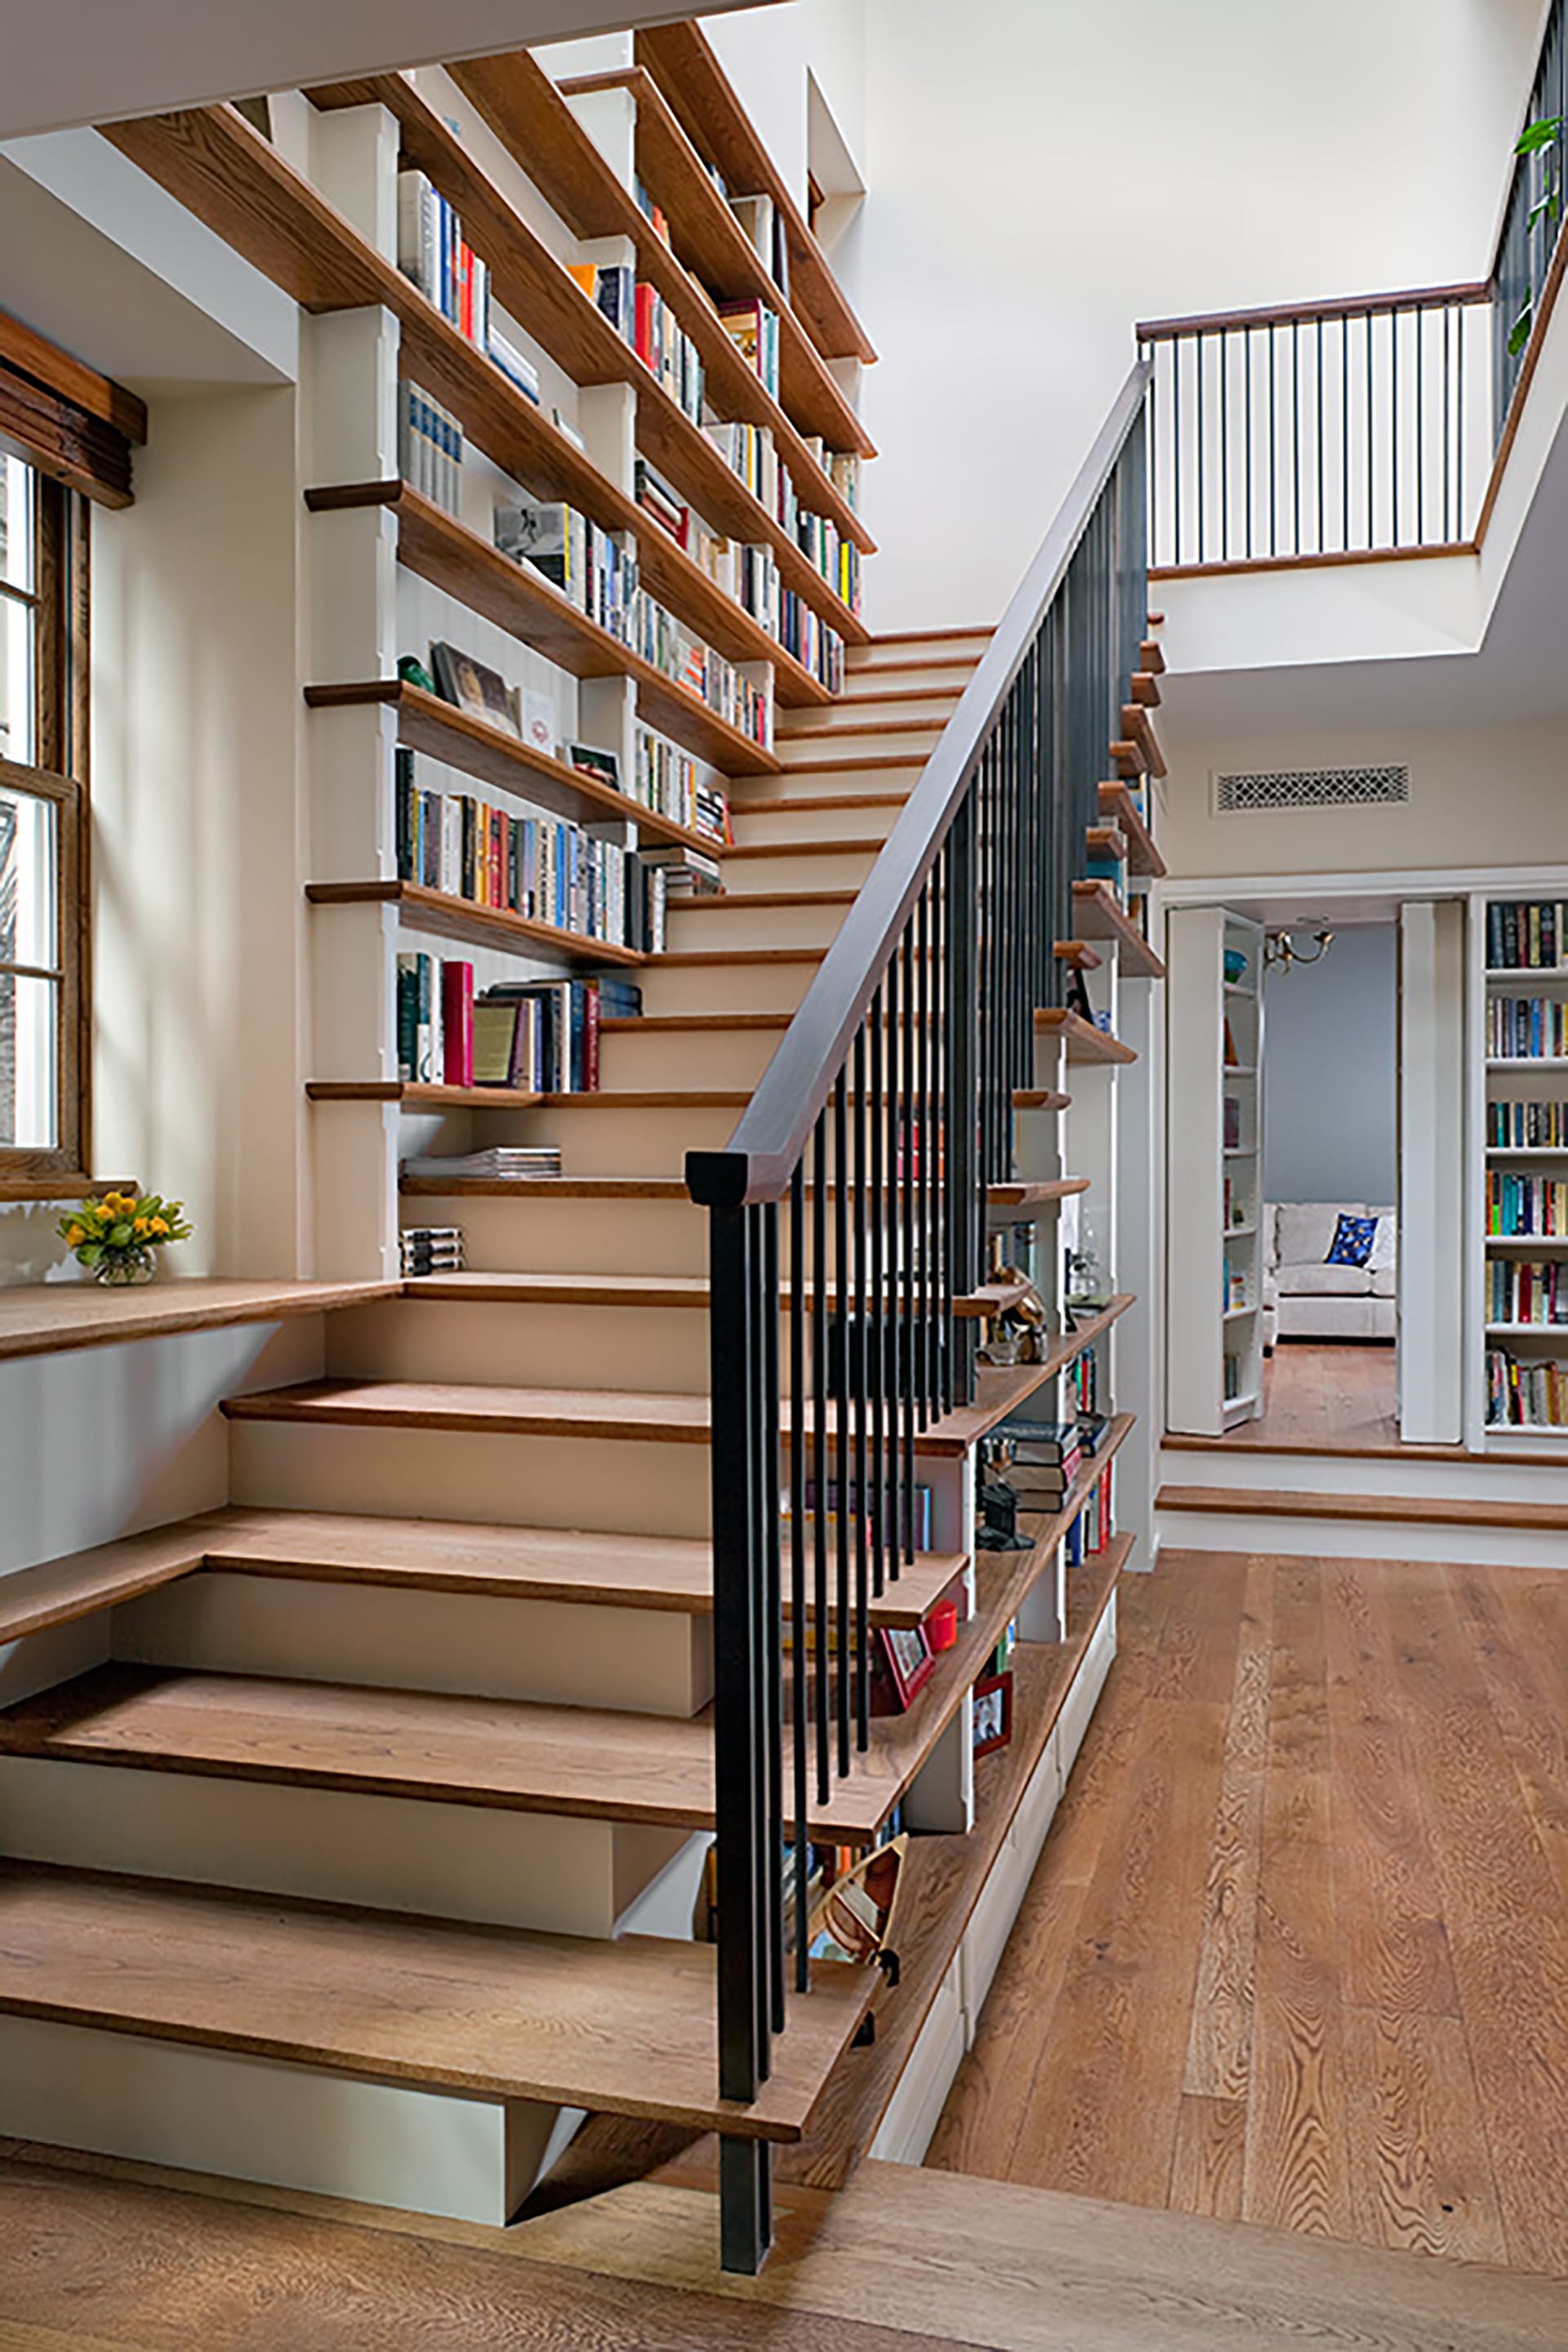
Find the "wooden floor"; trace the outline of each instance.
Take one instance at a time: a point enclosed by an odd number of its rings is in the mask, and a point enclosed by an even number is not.
[[[1568,2272],[1568,1573],[1187,1553],[1121,1585],[1121,1651],[927,2162],[997,2179],[1536,2272]]]
[[[1384,1452],[1398,1445],[1395,1347],[1377,1344],[1323,1344],[1301,1341],[1279,1343],[1264,1365],[1264,1412],[1259,1418],[1241,1423],[1222,1438],[1203,1441],[1226,1450],[1288,1444],[1321,1446],[1346,1453]]]

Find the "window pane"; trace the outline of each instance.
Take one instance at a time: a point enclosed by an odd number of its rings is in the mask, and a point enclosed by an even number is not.
[[[0,455],[0,581],[30,592],[36,585],[35,477],[32,468],[17,457]]]
[[[56,1080],[56,1040],[58,1013],[58,988],[53,982],[0,972],[0,1148],[53,1149],[58,1140]]]
[[[0,595],[0,755],[24,766],[36,761],[34,719],[35,710],[34,672],[35,619],[32,608]]]
[[[53,967],[58,961],[56,931],[58,832],[56,804],[24,793],[0,786],[0,963]]]

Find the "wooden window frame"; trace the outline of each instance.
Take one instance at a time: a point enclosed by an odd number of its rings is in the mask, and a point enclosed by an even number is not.
[[[89,523],[87,500],[36,468],[37,556],[34,591],[0,590],[8,601],[26,601],[36,615],[34,740],[36,765],[0,760],[0,783],[50,803],[56,810],[56,945],[58,998],[56,1039],[57,1142],[47,1149],[0,1145],[0,1200],[63,1198],[91,1184],[91,955],[89,766]]]

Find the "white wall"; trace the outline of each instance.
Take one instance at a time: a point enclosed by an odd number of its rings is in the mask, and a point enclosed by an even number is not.
[[[1265,979],[1264,1197],[1269,1201],[1357,1201],[1378,1206],[1396,1199],[1397,1059],[1396,1053],[1396,930],[1391,923],[1342,929],[1323,960],[1311,967],[1270,968]]]
[[[865,414],[882,455],[870,469],[867,515],[882,551],[868,575],[868,616],[884,629],[993,621],[1007,600],[1131,362],[1137,319],[1483,277],[1543,14],[1540,0],[1331,0],[1310,9],[1247,6],[1239,0],[801,0],[724,21],[712,33],[748,102],[783,142],[799,109],[787,81],[804,52],[826,69],[865,7],[864,208],[834,259],[881,356],[867,381]]]

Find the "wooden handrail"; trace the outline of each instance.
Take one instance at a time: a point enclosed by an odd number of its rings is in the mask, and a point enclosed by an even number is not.
[[[990,734],[1144,404],[1152,362],[1135,362],[1108,417],[786,1033],[724,1150],[689,1152],[686,1180],[694,1201],[714,1208],[781,1200],[967,791]]]
[[[1464,283],[1201,314],[1138,322],[1133,332],[1141,344],[1176,340],[1198,333],[1216,333],[1255,328],[1443,308],[1477,306],[1490,299],[1490,282]]]

